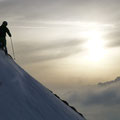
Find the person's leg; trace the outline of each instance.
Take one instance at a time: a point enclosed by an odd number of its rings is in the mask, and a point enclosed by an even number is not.
[[[8,54],[6,43],[6,39],[5,38],[3,43],[5,54]]]
[[[0,49],[3,49],[3,41],[1,37],[0,40]]]
[[[5,54],[8,54],[6,42],[6,39],[5,42]]]

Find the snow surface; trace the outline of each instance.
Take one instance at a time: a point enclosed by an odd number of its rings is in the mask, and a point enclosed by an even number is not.
[[[0,51],[0,120],[84,120],[84,118],[74,111],[68,106],[66,105],[57,98],[46,88],[41,84],[38,82],[27,73],[21,68],[8,56],[7,57],[1,49]]]

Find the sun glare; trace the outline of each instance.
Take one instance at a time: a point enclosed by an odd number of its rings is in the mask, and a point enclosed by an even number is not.
[[[103,35],[101,31],[95,30],[90,30],[92,31],[88,31],[83,34],[87,37],[87,43],[86,41],[85,47],[88,51],[86,52],[88,52],[87,56],[87,60],[95,62],[97,62],[103,59],[105,55],[105,51],[104,44]]]

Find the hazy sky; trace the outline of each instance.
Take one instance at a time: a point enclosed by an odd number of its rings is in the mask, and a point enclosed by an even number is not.
[[[96,83],[102,81],[107,81],[112,79],[119,75],[120,67],[119,68],[120,54],[120,43],[119,39],[120,27],[119,29],[120,23],[120,9],[119,7],[120,1],[118,0],[58,0],[10,0],[0,0],[0,21],[7,20],[9,23],[9,27],[13,35],[13,39],[16,53],[16,61],[26,69],[26,70],[43,83],[50,87],[63,85],[67,86],[71,86],[81,84],[91,84]],[[10,42],[8,37],[8,47],[11,52]]]
[[[81,102],[80,105],[75,105],[83,111],[87,116],[93,120],[97,118],[94,117],[98,115],[100,109],[104,115],[98,119],[113,120],[119,120],[118,108],[117,110],[111,108],[118,106],[119,103],[116,105],[104,107],[103,106],[109,98],[114,97],[115,101],[119,101],[120,97],[116,95],[116,91],[118,91],[118,87],[116,88],[112,87],[106,88],[90,87],[90,89],[85,88],[85,92],[80,86],[91,84],[92,85],[101,82],[112,80],[120,75],[120,66],[119,68],[120,60],[120,0],[0,0],[0,23],[5,20],[9,22],[9,27],[13,36],[16,58],[16,62],[18,63],[33,76],[47,87],[53,90],[62,89],[62,90],[77,89],[80,93],[78,95],[74,90],[68,100],[77,104],[77,103]],[[88,103],[92,106],[91,100],[95,104],[92,109],[95,113],[89,113],[84,111],[91,110],[90,106],[85,107],[84,102]],[[8,46],[10,54],[12,54],[11,49],[10,39],[7,38],[8,42]],[[108,114],[112,112],[117,113],[113,115],[110,119]],[[104,99],[104,97],[106,101],[99,103],[99,99]],[[113,93],[113,96],[109,96],[109,93]],[[80,97],[84,95],[83,99]],[[89,94],[89,89],[91,92]],[[116,119],[114,117],[116,114]]]

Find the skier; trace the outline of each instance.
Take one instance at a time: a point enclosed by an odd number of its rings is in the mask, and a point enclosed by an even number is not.
[[[10,36],[8,37],[12,37],[12,36],[8,28],[7,27],[8,24],[7,21],[3,21],[2,25],[0,27],[0,48],[2,48],[5,52],[5,54],[8,54],[7,50],[6,41],[6,33]]]

